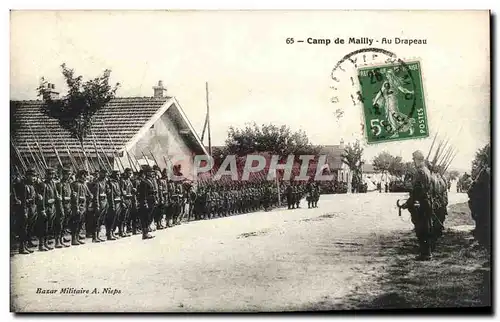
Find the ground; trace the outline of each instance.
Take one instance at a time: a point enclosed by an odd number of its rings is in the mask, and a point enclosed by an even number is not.
[[[11,308],[16,311],[117,311],[204,312],[333,310],[339,309],[446,306],[489,306],[488,290],[481,285],[489,280],[489,265],[486,254],[477,249],[469,236],[472,222],[467,216],[466,194],[450,193],[450,214],[445,235],[432,262],[415,262],[416,245],[408,212],[399,217],[395,202],[405,194],[366,193],[322,196],[317,209],[308,209],[304,201],[301,209],[291,210],[282,209],[188,223],[169,229],[155,232],[156,238],[142,242],[139,236],[98,244],[92,244],[41,253],[11,257]],[[60,288],[96,290],[98,294],[60,294]],[[37,294],[37,288],[58,290],[55,294]],[[115,294],[105,294],[104,288],[116,289]]]

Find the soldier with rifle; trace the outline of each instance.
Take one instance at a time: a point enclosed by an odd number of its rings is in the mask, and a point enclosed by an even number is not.
[[[41,202],[35,186],[35,178],[36,172],[32,167],[25,172],[26,179],[16,184],[14,189],[15,193],[14,200],[15,198],[15,205],[18,206],[19,211],[17,211],[17,222],[19,238],[19,254],[28,254],[34,252],[29,248],[34,246],[31,241],[31,236],[38,219],[37,204]]]
[[[120,182],[122,194],[123,201],[121,215],[118,228],[120,237],[127,237],[131,236],[130,215],[134,207],[134,196],[136,191],[132,182],[131,178],[132,174],[132,170],[130,168],[126,168],[124,172],[123,176]],[[126,227],[127,231],[125,232]]]
[[[151,217],[158,205],[159,198],[158,193],[158,189],[157,182],[154,177],[153,169],[149,166],[145,166],[144,169],[145,174],[145,178],[141,182],[138,191],[138,199],[140,210],[140,215],[142,230],[142,239],[150,239],[155,237],[149,234],[149,226],[151,222]]]
[[[414,178],[413,187],[408,200],[403,208],[408,208],[411,214],[412,223],[415,225],[415,232],[418,240],[420,253],[416,260],[430,260],[432,257],[431,251],[432,235],[432,201],[430,193],[431,193],[431,173],[426,165],[425,158],[422,152],[417,150],[413,154],[413,161],[416,167],[417,171]]]
[[[167,173],[165,168],[158,179],[158,185],[160,193],[160,202],[157,213],[156,211],[156,216],[155,220],[157,229],[164,229],[167,227],[162,224],[164,215],[167,223],[168,221],[168,216],[167,212],[168,212],[169,199],[168,178]]]
[[[101,227],[104,223],[109,207],[109,198],[110,194],[109,187],[107,183],[107,172],[105,169],[101,169],[97,178],[93,184],[92,190],[91,190],[94,198],[93,202],[94,206],[94,212],[93,221],[91,225],[92,237],[92,242],[96,243],[100,242],[104,242],[105,240],[100,238],[100,233]]]
[[[63,168],[61,180],[56,184],[57,190],[61,200],[56,210],[56,215],[54,224],[55,242],[55,248],[69,247],[69,245],[65,244],[64,233],[68,219],[71,215],[72,208],[71,205],[71,200],[73,193],[71,187],[71,170],[68,168]]]
[[[71,245],[76,246],[83,244],[79,239],[80,232],[82,228],[83,221],[85,220],[85,216],[88,211],[88,207],[93,198],[86,181],[87,181],[88,172],[85,170],[79,170],[76,176],[76,180],[71,183],[72,197],[71,206],[72,210],[69,214],[69,225],[71,233]],[[87,226],[86,222],[86,229],[90,229],[91,225]],[[92,241],[96,242],[95,240]]]
[[[109,203],[109,209],[106,215],[105,223],[106,229],[106,240],[115,240],[118,238],[115,234],[117,223],[120,224],[119,220],[121,219],[122,213],[122,202],[123,204],[121,184],[118,170],[113,170],[110,177],[108,181]]]
[[[56,214],[56,205],[60,206],[61,199],[58,194],[54,178],[55,172],[53,168],[48,167],[46,170],[46,178],[40,185],[40,194],[42,197],[41,207],[38,219],[37,227],[39,242],[39,251],[43,251],[52,250],[53,248],[49,246],[49,233],[53,232],[55,216]]]

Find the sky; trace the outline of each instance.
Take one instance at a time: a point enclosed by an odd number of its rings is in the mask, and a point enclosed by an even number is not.
[[[98,76],[106,69],[112,69],[112,81],[121,83],[117,96],[152,96],[154,85],[161,79],[167,88],[167,95],[176,97],[196,130],[201,134],[205,118],[206,106],[205,83],[208,81],[212,145],[224,145],[229,126],[242,127],[246,122],[285,124],[294,130],[303,129],[314,144],[327,145],[338,144],[342,138],[347,144],[358,139],[365,146],[364,160],[369,163],[380,151],[386,151],[410,161],[413,150],[428,151],[434,134],[438,131],[440,138],[450,138],[450,142],[459,152],[451,167],[469,171],[475,152],[490,141],[490,71],[489,16],[487,11],[288,11],[253,12],[249,11],[219,12],[186,11],[180,12],[147,11],[11,11],[10,99],[36,99],[36,88],[42,75],[64,94],[65,88],[59,65],[65,63],[86,79]],[[331,73],[337,62],[349,52],[365,47],[379,47],[393,52],[401,59],[417,59],[421,62],[426,106],[429,120],[430,138],[368,145],[360,126],[362,115],[361,107],[353,105],[349,96],[352,90],[347,78],[342,80],[338,93],[339,103],[333,104],[330,100],[333,95]],[[309,39],[367,37],[376,39],[397,37],[427,39],[426,45],[380,44],[367,45],[345,44],[308,44],[295,41]],[[344,112],[339,120],[334,112],[339,108]],[[286,44],[286,38],[294,38],[294,44]]]

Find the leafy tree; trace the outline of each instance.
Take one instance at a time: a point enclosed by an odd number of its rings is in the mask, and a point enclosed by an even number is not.
[[[452,171],[447,171],[445,175],[448,180],[453,181],[458,179],[460,175],[459,171],[455,170],[450,170]]]
[[[383,174],[382,175],[388,172],[389,170],[392,158],[392,155],[385,151],[379,153],[372,161],[375,171],[379,171]]]
[[[255,122],[247,124],[244,129],[238,129],[230,127],[226,141],[226,146],[222,154],[233,154],[241,156],[261,152],[269,152],[283,157],[292,154],[297,156],[302,155],[316,155],[320,152],[320,147],[312,145],[304,131],[301,130],[294,132],[286,125],[280,127],[270,124],[263,124],[259,127]]]
[[[391,156],[391,158],[388,171],[391,175],[401,178],[405,173],[405,167],[402,161],[402,158],[398,156]]]
[[[471,175],[473,179],[473,180],[478,177],[481,171],[487,167],[491,167],[491,153],[490,144],[488,143],[487,145],[480,149],[476,152],[475,158],[472,162],[472,166]]]
[[[341,161],[348,166],[352,173],[352,182],[354,187],[357,187],[358,184],[361,183],[361,168],[363,163],[362,158],[363,152],[364,150],[360,144],[358,140],[352,144],[347,144],[341,156]]]
[[[71,134],[82,142],[90,127],[93,115],[115,97],[116,92],[120,84],[118,83],[114,86],[109,85],[109,81],[111,70],[106,69],[102,75],[83,83],[83,76],[75,76],[74,70],[69,68],[64,63],[60,66],[68,88],[68,94],[63,99],[53,99],[50,95],[50,89],[46,80],[42,78],[41,83],[37,89],[38,95],[42,97],[45,103],[41,108],[42,112],[50,117],[58,119],[62,127],[70,131]]]

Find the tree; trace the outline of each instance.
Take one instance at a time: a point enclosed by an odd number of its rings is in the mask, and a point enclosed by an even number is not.
[[[445,177],[450,181],[453,181],[458,179],[460,175],[460,172],[456,170],[446,171]]]
[[[377,171],[381,171],[382,175],[386,174],[389,170],[391,163],[393,157],[388,152],[384,151],[380,153],[372,160],[374,168]]]
[[[399,178],[403,177],[405,173],[405,167],[402,161],[402,158],[398,156],[394,157],[395,156],[391,156],[391,158],[388,171],[390,174]]]
[[[320,152],[320,147],[312,145],[304,131],[301,130],[294,132],[286,125],[280,127],[270,124],[263,124],[259,127],[255,122],[247,124],[244,129],[238,129],[230,127],[226,141],[226,146],[223,152],[226,154],[233,154],[241,156],[261,152],[269,152],[283,157],[292,154],[297,156],[302,155],[316,155]]]
[[[481,149],[479,149],[476,153],[475,158],[472,163],[471,175],[473,179],[473,180],[477,178],[482,170],[486,169],[486,167],[491,167],[491,152],[490,145],[489,143]]]
[[[58,120],[62,127],[67,129],[76,138],[82,142],[90,127],[93,115],[115,97],[116,92],[120,84],[118,83],[114,86],[109,85],[109,81],[111,70],[106,69],[102,75],[83,83],[83,76],[75,76],[74,70],[69,68],[64,63],[60,66],[68,88],[68,94],[63,99],[53,99],[50,94],[50,89],[46,80],[42,77],[41,83],[37,89],[38,95],[42,97],[45,103],[41,106],[42,113]]]
[[[347,144],[341,156],[341,161],[348,166],[352,173],[352,178],[353,178],[352,182],[355,189],[360,182],[361,184],[361,175],[362,159],[362,155],[364,150],[357,139],[356,142],[352,144]]]

